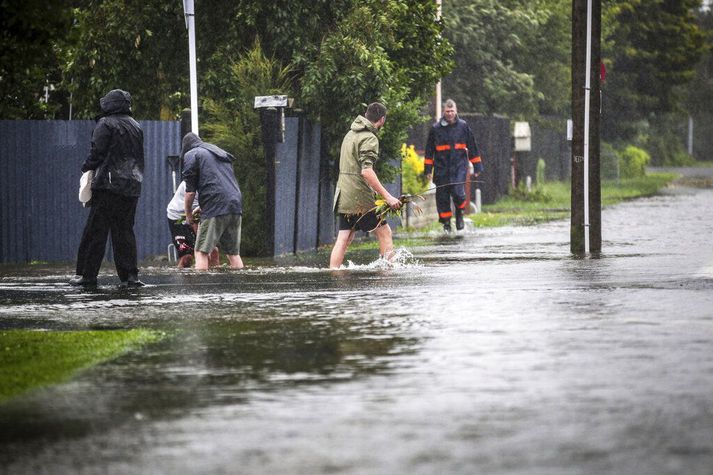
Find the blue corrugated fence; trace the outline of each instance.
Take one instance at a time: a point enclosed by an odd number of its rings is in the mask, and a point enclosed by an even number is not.
[[[82,207],[77,198],[81,164],[89,153],[92,131],[95,123],[91,121],[0,121],[0,263],[43,261],[74,261],[88,210]],[[170,238],[165,217],[165,207],[173,194],[171,173],[166,157],[180,152],[180,124],[176,121],[139,121],[144,131],[145,171],[141,197],[138,206],[135,229],[137,237],[139,258],[165,253]]]

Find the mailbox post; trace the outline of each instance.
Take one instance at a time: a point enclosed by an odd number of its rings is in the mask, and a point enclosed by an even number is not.
[[[514,141],[513,152],[513,156],[511,159],[511,184],[513,189],[516,188],[521,178],[519,174],[524,167],[523,158],[523,153],[531,152],[531,129],[528,122],[515,122],[513,136]]]
[[[283,143],[285,138],[285,108],[291,107],[293,100],[284,95],[273,95],[269,96],[256,96],[254,102],[254,109],[258,109],[260,114],[261,134],[265,157],[265,181],[266,187],[265,194],[266,202],[266,224],[267,248],[270,253],[274,255],[275,243],[275,210],[274,205],[276,197],[276,177],[277,143]]]

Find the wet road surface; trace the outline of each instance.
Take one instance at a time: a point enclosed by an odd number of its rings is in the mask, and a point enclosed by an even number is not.
[[[323,261],[296,266],[259,266],[246,271],[203,274],[160,267],[143,270],[147,288],[121,292],[106,264],[97,291],[81,291],[64,284],[72,268],[32,273],[30,278],[11,273],[0,278],[0,328],[75,329],[152,328],[168,332],[166,340],[83,372],[67,383],[33,392],[0,405],[0,465],[5,473],[428,474],[713,474],[713,189],[675,187],[656,197],[620,204],[602,211],[603,256],[578,260],[569,254],[569,221],[531,227],[476,230],[460,238],[439,240],[429,247],[414,247],[392,270],[369,262],[375,250],[348,254],[355,263],[345,271],[330,272]]]

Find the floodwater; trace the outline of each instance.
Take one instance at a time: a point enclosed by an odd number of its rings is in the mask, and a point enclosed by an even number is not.
[[[3,473],[230,474],[711,474],[713,465],[713,189],[675,187],[655,197],[620,204],[602,211],[604,251],[599,258],[576,259],[569,254],[569,222],[563,221],[533,227],[474,230],[459,238],[437,240],[432,246],[411,248],[394,268],[369,263],[376,251],[350,253],[353,264],[343,271],[328,271],[324,261],[254,266],[246,271],[203,274],[163,267],[143,269],[142,277],[150,286],[129,292],[116,289],[111,267],[106,265],[97,291],[83,291],[64,285],[72,269],[5,274],[0,280],[0,328],[77,329],[152,328],[167,332],[167,339],[81,373],[65,384],[38,390],[0,405],[0,463]]]

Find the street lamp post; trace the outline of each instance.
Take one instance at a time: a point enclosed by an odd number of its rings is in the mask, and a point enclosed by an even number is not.
[[[194,0],[183,0],[183,5],[185,18],[189,39],[189,55],[190,75],[191,131],[198,135],[198,101],[197,78],[196,58],[195,25]]]

